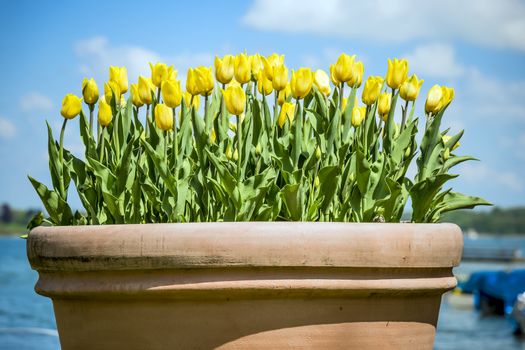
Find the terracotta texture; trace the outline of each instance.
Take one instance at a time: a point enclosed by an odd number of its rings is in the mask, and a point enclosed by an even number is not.
[[[40,273],[35,289],[38,293],[52,298],[62,349],[324,349],[432,349],[442,293],[457,285],[451,269],[459,264],[463,244],[460,228],[450,224],[387,224],[252,222],[237,223],[160,224],[65,227],[40,227],[31,232],[28,239],[28,256],[32,267]]]

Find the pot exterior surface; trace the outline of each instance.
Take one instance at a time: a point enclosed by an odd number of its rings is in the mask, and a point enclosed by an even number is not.
[[[28,256],[32,267],[40,273],[35,289],[38,293],[52,298],[62,349],[286,349],[432,349],[442,293],[457,285],[451,269],[459,264],[463,244],[460,228],[450,224],[264,223],[245,223],[162,224],[61,227],[40,227],[31,232],[28,239]]]

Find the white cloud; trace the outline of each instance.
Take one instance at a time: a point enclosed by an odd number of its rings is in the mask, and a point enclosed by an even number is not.
[[[416,47],[414,51],[403,56],[408,59],[410,71],[422,76],[429,77],[452,78],[460,76],[465,72],[465,68],[457,62],[454,49],[451,45],[435,43],[434,44],[424,45]]]
[[[369,1],[325,0],[321,2],[314,0],[256,0],[241,21],[252,27],[263,30],[298,33],[309,33],[375,40],[381,42],[389,41],[402,42],[417,39],[441,40],[446,39],[462,39],[482,46],[517,49],[525,52],[525,3],[518,0],[474,0],[466,1],[444,0],[437,1],[401,0],[373,0]]]
[[[9,140],[7,139],[12,139],[16,134],[16,128],[14,124],[10,121],[7,119],[0,117],[0,139]]]
[[[184,78],[186,72],[189,67],[201,65],[205,65],[209,66],[213,65],[213,55],[205,53],[196,53],[184,52],[173,55],[164,55],[152,50],[138,46],[126,45],[113,45],[104,37],[95,37],[79,41],[75,45],[75,51],[81,62],[80,71],[87,76],[94,76],[99,79],[107,79],[110,65],[127,66],[129,81],[136,81],[139,75],[150,75],[150,71],[149,62],[156,62],[160,61],[174,66],[175,69],[179,71],[179,78]]]
[[[37,111],[47,111],[53,109],[53,104],[50,98],[38,92],[30,92],[22,97],[19,102],[21,109],[26,112]]]
[[[500,170],[493,170],[483,163],[469,162],[471,163],[463,163],[459,172],[462,179],[484,186],[489,183],[495,183],[503,186],[512,191],[517,191],[519,192],[523,190],[525,186],[524,179],[513,172]]]

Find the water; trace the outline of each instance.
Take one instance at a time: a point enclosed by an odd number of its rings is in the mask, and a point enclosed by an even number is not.
[[[0,350],[8,349],[25,350],[56,350],[60,348],[53,312],[52,305],[49,299],[38,295],[34,292],[34,285],[37,279],[37,273],[31,270],[27,261],[24,240],[14,237],[0,237]],[[487,350],[491,349],[506,350],[525,350],[525,339],[513,336],[514,325],[503,317],[481,317],[471,308],[468,300],[453,296],[446,296],[443,300],[436,339],[435,349],[440,350],[463,349],[474,349]],[[454,270],[458,276],[464,276],[474,271],[492,269],[496,270],[518,268],[525,268],[525,264],[501,264],[466,262]],[[512,246],[524,247],[525,253],[525,238],[512,238],[507,243]],[[494,244],[494,240],[487,240],[486,244]],[[502,239],[496,244],[504,244]],[[478,239],[477,244],[485,244]]]

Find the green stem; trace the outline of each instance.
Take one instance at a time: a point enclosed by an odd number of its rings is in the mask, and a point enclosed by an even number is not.
[[[339,105],[339,109],[343,112],[342,108],[344,95],[344,82],[341,82],[340,84],[340,88]]]
[[[240,115],[237,115],[237,128],[236,132],[237,140],[237,149],[238,155],[237,164],[238,168],[237,170],[238,180],[241,181],[241,168],[242,140],[242,124]]]
[[[406,101],[405,104],[402,115],[402,119],[401,126],[400,130],[402,131],[404,128],[406,120],[407,113],[409,101]]]
[[[164,160],[167,164],[167,151],[168,141],[167,143],[168,137],[168,131],[165,131],[163,137],[164,135]]]
[[[93,120],[94,104],[89,104],[90,118],[90,126],[89,130],[92,137],[93,135]]]
[[[99,158],[101,163],[103,163],[104,152],[105,144],[105,137],[104,132],[105,130],[103,126],[101,128],[101,132],[100,136],[101,138],[100,143]]]
[[[156,103],[159,104],[160,102],[160,98],[161,90],[159,86],[157,89],[157,99]]]
[[[176,108],[173,108],[173,151],[173,155],[174,167],[176,167],[176,163],[178,154],[177,132],[176,117]]]
[[[65,130],[68,119],[64,118],[64,122],[63,122],[60,135],[59,148],[59,156],[62,167],[62,173],[64,172],[64,168],[63,149],[63,142]],[[64,179],[63,174],[59,174],[61,175],[59,181],[59,187],[61,197],[64,199],[66,198],[65,194],[65,190]]]

